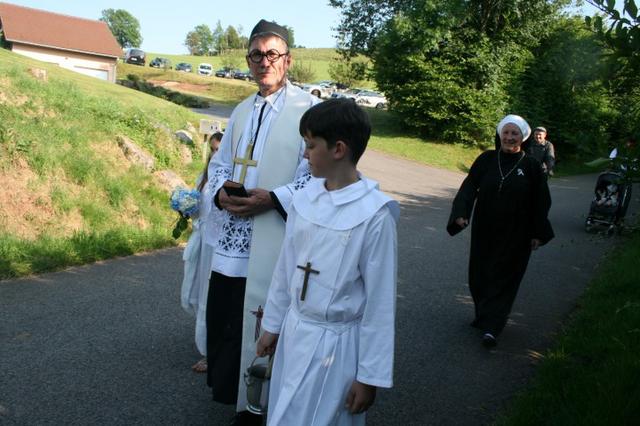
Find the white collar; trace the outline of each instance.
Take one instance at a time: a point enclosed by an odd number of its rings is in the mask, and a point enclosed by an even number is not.
[[[284,102],[284,97],[286,97],[286,92],[288,87],[288,80],[286,84],[275,92],[265,97],[262,96],[259,92],[256,96],[255,102],[255,106],[261,106],[264,102],[268,103],[275,112],[280,112]]]

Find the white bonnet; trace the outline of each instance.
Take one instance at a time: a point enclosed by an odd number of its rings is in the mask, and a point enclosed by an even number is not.
[[[502,119],[499,123],[497,127],[497,131],[500,136],[502,130],[505,125],[511,123],[516,125],[520,130],[523,136],[523,142],[531,135],[531,129],[529,125],[521,116],[513,114],[509,114]]]

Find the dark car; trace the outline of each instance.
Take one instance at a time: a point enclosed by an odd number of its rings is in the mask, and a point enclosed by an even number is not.
[[[172,69],[172,65],[170,60],[166,58],[158,57],[156,57],[150,62],[149,66],[151,67],[167,69]]]
[[[228,78],[232,78],[233,77],[233,73],[232,69],[228,68],[223,68],[216,71],[215,74],[216,77]]]
[[[140,49],[135,49],[133,48],[128,50],[125,56],[125,63],[139,65],[144,66],[146,62],[146,55],[144,51]]]
[[[233,76],[234,79],[244,80],[246,81],[250,81],[252,80],[252,76],[249,70],[244,71],[236,70]]]
[[[188,72],[192,72],[192,66],[191,64],[182,62],[183,63],[179,63],[175,66],[175,70],[178,71]]]

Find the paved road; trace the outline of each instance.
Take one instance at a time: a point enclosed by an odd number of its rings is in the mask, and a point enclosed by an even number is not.
[[[382,188],[401,202],[402,214],[399,226],[399,270],[395,388],[381,392],[369,416],[369,425],[477,425],[489,424],[503,404],[526,383],[561,322],[572,311],[600,259],[615,240],[585,234],[582,227],[595,180],[594,175],[552,180],[551,188],[554,201],[551,217],[558,237],[533,255],[510,321],[496,350],[488,351],[481,347],[479,332],[469,326],[473,309],[466,284],[469,231],[451,239],[444,230],[452,197],[464,175],[426,167],[369,151],[362,160],[362,171],[381,182]],[[179,289],[182,272],[181,250],[175,248],[113,260],[29,278],[0,282],[0,425],[96,424],[105,425],[224,425],[233,409],[212,403],[203,376],[192,373],[189,366],[198,359],[193,342],[193,320],[179,307]]]

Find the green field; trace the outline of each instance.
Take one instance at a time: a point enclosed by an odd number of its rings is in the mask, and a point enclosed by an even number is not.
[[[232,63],[234,67],[243,70],[248,69],[245,58],[246,51],[242,50],[233,50],[223,55],[217,56],[205,56],[175,55],[152,52],[147,52],[147,68],[150,61],[156,57],[165,57],[172,61],[173,66],[178,63],[183,62],[191,64],[193,69],[193,73],[197,72],[197,68],[200,63],[209,63],[216,69],[221,69],[225,63]],[[311,66],[315,74],[315,80],[317,81],[330,79],[328,69],[331,62],[337,59],[337,55],[335,49],[323,48],[316,48],[312,49],[291,49],[293,60]]]

